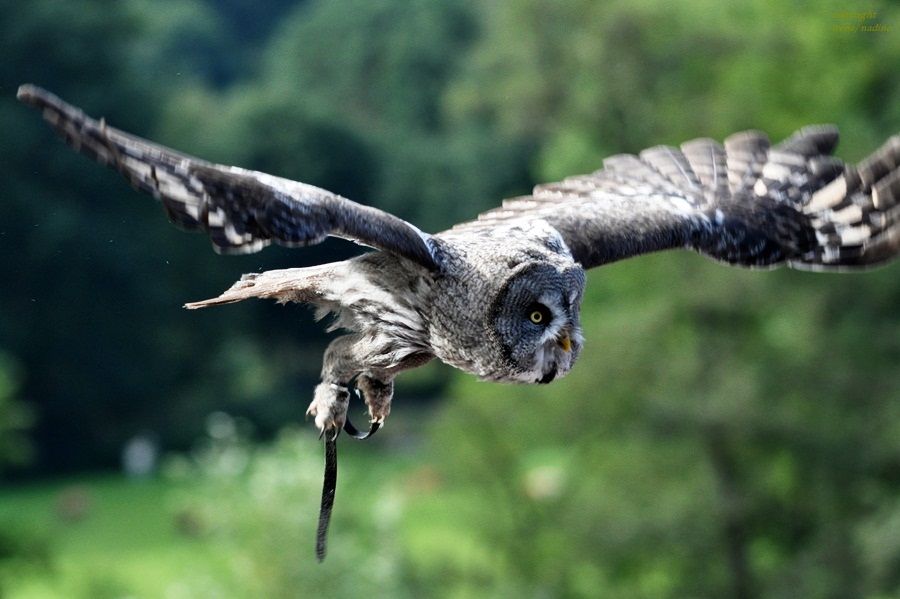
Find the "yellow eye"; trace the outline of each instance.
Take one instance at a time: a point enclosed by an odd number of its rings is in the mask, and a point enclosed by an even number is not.
[[[549,324],[552,316],[550,310],[544,305],[534,301],[528,308],[528,319],[534,324],[545,326]]]

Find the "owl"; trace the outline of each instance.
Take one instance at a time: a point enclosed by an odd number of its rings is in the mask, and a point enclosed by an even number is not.
[[[618,155],[605,159],[602,170],[535,187],[531,195],[505,200],[502,206],[433,236],[396,217],[313,186],[254,171],[206,162],[107,126],[37,86],[22,85],[16,97],[39,111],[71,147],[100,163],[117,169],[137,188],[159,199],[170,219],[182,228],[206,230],[217,252],[254,253],[272,242],[291,247],[315,244],[330,236],[345,238],[377,250],[337,263],[248,274],[217,298],[186,304],[191,310],[256,297],[314,305],[318,317],[334,314],[330,328],[347,331],[325,350],[321,377],[308,410],[320,430],[356,430],[346,419],[351,394],[366,400],[373,433],[390,413],[395,376],[435,358],[489,382],[546,384],[567,374],[576,362],[584,343],[578,317],[586,279],[584,270],[645,253],[676,248],[692,249],[722,263],[753,268],[788,267],[825,271],[864,269],[886,263],[900,254],[900,134],[892,137],[872,155],[854,168],[830,156],[839,138],[834,126],[810,126],[774,147],[761,132],[747,131],[731,136],[722,143],[700,138],[675,147],[657,146],[635,155]]]
[[[273,242],[290,247],[315,244],[332,235],[375,249],[343,262],[247,274],[217,298],[186,304],[191,309],[235,302],[254,297],[313,305],[319,317],[333,314],[331,328],[345,330],[325,350],[320,380],[307,413],[330,441],[343,429],[353,436],[366,437],[378,429],[390,412],[395,376],[435,358],[489,382],[546,384],[566,375],[574,366],[584,345],[579,315],[588,269],[641,254],[679,248],[693,250],[721,263],[752,268],[790,267],[823,271],[860,270],[889,262],[900,252],[900,135],[895,135],[863,162],[853,167],[830,156],[839,138],[835,126],[810,126],[773,147],[763,133],[746,130],[720,142],[699,138],[676,147],[656,146],[635,155],[615,155],[604,161],[602,170],[535,187],[531,195],[504,200],[501,206],[443,232],[431,235],[396,217],[313,186],[254,171],[210,163],[117,130],[33,85],[22,85],[17,98],[38,109],[68,144],[84,155],[119,171],[137,188],[159,199],[170,219],[182,228],[207,231],[217,252],[252,253]],[[346,419],[351,396],[363,398],[369,409],[369,432],[360,432]]]

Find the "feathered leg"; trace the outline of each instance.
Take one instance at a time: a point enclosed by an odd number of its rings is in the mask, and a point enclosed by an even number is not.
[[[411,272],[407,266],[393,262],[386,263],[377,256],[366,255],[356,259],[313,267],[277,270],[246,275],[218,297],[185,305],[190,309],[231,303],[254,297],[274,299],[280,303],[293,302],[317,306],[319,318],[330,312],[338,315],[330,328],[343,328],[353,332],[333,340],[325,352],[320,383],[316,388],[306,416],[314,416],[317,427],[322,431],[343,428],[354,437],[363,438],[370,435],[382,424],[389,413],[393,394],[393,380],[400,371],[420,366],[434,357],[425,345],[417,346],[411,341],[423,335],[416,327],[423,326],[416,311],[403,303],[403,298],[373,283],[369,277],[373,272],[384,273],[385,268],[392,267],[399,273],[398,281],[406,274],[416,280],[419,271]],[[363,395],[369,410],[371,426],[368,435],[360,433],[347,423],[347,411],[352,387]]]
[[[321,377],[322,381],[315,389],[314,397],[307,411],[307,416],[314,416],[317,427],[323,431],[333,428],[340,429],[346,424],[350,395],[350,386],[354,385],[357,390],[361,392],[369,408],[370,420],[373,425],[380,425],[389,414],[393,392],[393,383],[394,373],[383,371],[372,372],[366,364],[370,356],[362,350],[366,345],[358,334],[351,334],[334,339],[325,352]]]

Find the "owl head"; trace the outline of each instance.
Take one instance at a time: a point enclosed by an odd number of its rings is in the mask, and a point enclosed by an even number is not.
[[[568,373],[577,359],[583,342],[579,321],[580,306],[585,284],[585,275],[581,266],[563,259],[549,261],[545,255],[541,260],[525,261],[512,270],[491,304],[488,316],[495,350],[499,352],[503,368],[489,378],[505,382],[548,383]]]
[[[435,355],[443,361],[487,381],[513,383],[548,383],[568,373],[577,359],[583,342],[579,321],[580,308],[586,281],[584,270],[574,259],[557,232],[540,220],[461,233],[453,230],[439,236],[445,262],[452,264],[443,275],[436,280],[430,312],[430,343]]]

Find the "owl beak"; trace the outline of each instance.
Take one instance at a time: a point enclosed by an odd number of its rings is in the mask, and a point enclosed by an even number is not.
[[[571,341],[569,336],[567,333],[563,333],[560,337],[557,338],[557,342],[560,347],[566,352],[570,352],[571,348]]]

